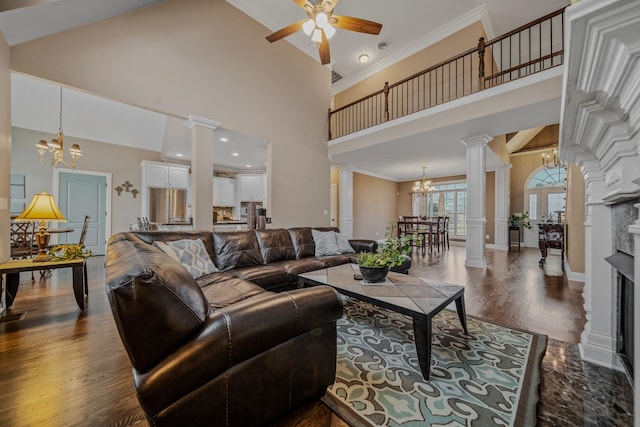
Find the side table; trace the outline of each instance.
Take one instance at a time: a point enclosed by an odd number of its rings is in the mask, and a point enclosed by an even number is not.
[[[521,233],[520,228],[519,226],[514,226],[510,225],[508,226],[509,240],[509,248],[510,250],[511,246],[516,244],[517,241],[518,250],[520,250]],[[517,232],[517,240],[515,243],[512,239],[512,232],[515,232],[513,231]]]
[[[6,308],[10,308],[15,300],[19,285],[19,273],[24,272],[39,270],[66,268],[73,268],[72,280],[75,299],[80,309],[84,311],[85,307],[84,297],[88,295],[87,267],[85,259],[79,259],[59,261],[37,262],[33,262],[32,259],[22,259],[20,260],[10,260],[0,264],[0,297],[3,287],[3,275],[6,275],[5,298]]]

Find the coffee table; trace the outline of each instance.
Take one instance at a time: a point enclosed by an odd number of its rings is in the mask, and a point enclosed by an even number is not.
[[[419,365],[423,377],[428,381],[430,376],[432,326],[431,319],[453,301],[456,305],[457,311],[463,330],[467,333],[464,299],[464,287],[393,272],[389,272],[386,282],[370,284],[354,279],[354,273],[359,273],[359,267],[355,264],[344,264],[299,275],[298,287],[321,285],[329,285],[342,294],[409,316],[413,319],[413,326]]]

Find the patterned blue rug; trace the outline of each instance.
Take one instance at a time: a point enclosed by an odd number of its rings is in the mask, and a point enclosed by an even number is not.
[[[455,311],[444,310],[433,319],[431,380],[426,382],[419,371],[411,318],[352,298],[345,303],[343,317],[338,320],[338,349],[336,382],[328,390],[323,400],[334,411],[352,426],[533,426],[536,422],[536,406],[538,399],[539,366],[546,347],[546,336],[498,325],[467,316],[468,335],[463,332]]]

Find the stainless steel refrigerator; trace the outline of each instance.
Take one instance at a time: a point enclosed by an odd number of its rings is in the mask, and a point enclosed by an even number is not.
[[[187,190],[183,189],[155,188],[149,188],[149,221],[153,223],[166,224],[178,224],[188,222],[187,213]]]

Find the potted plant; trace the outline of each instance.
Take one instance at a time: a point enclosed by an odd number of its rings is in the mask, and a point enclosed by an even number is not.
[[[404,235],[400,237],[393,237],[393,231],[395,228],[395,223],[391,222],[385,234],[386,239],[384,243],[378,247],[378,251],[373,253],[361,252],[356,259],[365,283],[376,283],[384,281],[390,268],[396,266],[400,266],[403,262],[406,256],[411,250],[412,243],[421,241],[423,236],[417,233],[410,235]]]
[[[511,215],[510,219],[510,223],[512,227],[518,227],[521,225],[526,228],[528,229],[532,228],[531,224],[529,220],[529,215],[528,211],[523,212],[525,213],[515,213]]]

